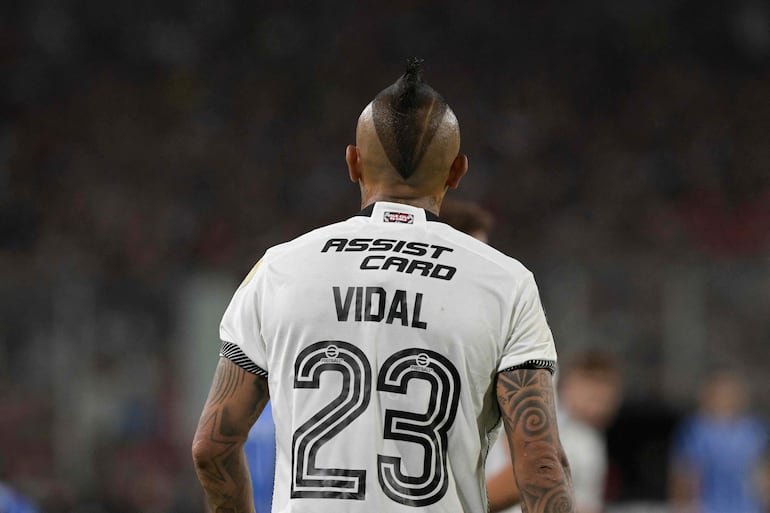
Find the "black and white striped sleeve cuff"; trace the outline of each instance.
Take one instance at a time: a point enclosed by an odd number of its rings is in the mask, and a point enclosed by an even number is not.
[[[552,360],[530,360],[523,363],[504,369],[499,372],[514,371],[512,370],[527,369],[534,370],[539,369],[543,369],[547,370],[552,374],[554,374],[556,370],[556,362]]]
[[[268,377],[268,372],[261,368],[255,363],[243,352],[239,346],[230,342],[223,342],[220,351],[220,356],[228,359],[246,371],[253,374],[266,378]]]

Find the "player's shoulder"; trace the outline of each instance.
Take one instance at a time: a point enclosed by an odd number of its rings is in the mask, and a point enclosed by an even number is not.
[[[474,237],[456,229],[445,223],[435,222],[431,222],[431,226],[433,233],[443,238],[452,244],[462,248],[473,258],[480,262],[498,269],[502,273],[519,278],[531,276],[531,272],[525,265],[515,258],[504,253],[486,243],[479,240]]]

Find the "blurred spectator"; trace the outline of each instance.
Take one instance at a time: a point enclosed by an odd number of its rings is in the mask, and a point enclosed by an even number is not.
[[[746,383],[739,375],[731,371],[722,369],[709,375],[700,389],[698,411],[683,423],[675,436],[670,474],[671,484],[671,502],[675,513],[761,513],[765,511],[761,502],[761,481],[768,448],[768,433],[766,427],[755,416],[748,412],[749,396]]]

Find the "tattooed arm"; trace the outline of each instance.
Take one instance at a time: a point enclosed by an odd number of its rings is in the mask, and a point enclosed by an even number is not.
[[[243,448],[250,429],[261,413],[268,400],[268,388],[266,379],[248,372],[225,358],[220,358],[211,389],[195,434],[192,449],[196,472],[205,492],[210,511],[214,513],[254,513],[254,506],[250,478]]]
[[[575,513],[574,497],[568,463],[559,438],[556,421],[552,378],[550,372],[544,369],[517,369],[498,373],[497,390],[498,402],[502,413],[509,444],[516,482],[521,498],[522,512],[527,513]]]

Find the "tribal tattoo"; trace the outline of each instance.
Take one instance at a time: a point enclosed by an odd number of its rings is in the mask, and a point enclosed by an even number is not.
[[[571,478],[567,461],[559,439],[556,417],[552,378],[550,372],[544,369],[519,369],[498,373],[497,394],[508,438],[517,486],[521,495],[523,513],[574,513],[575,509]]]
[[[251,487],[243,451],[243,447],[250,429],[264,408],[269,398],[267,382],[265,378],[250,373],[225,358],[220,358],[208,398],[203,410],[193,442],[193,454],[199,479],[205,491],[210,508],[213,513],[249,513],[254,511],[251,495]]]

